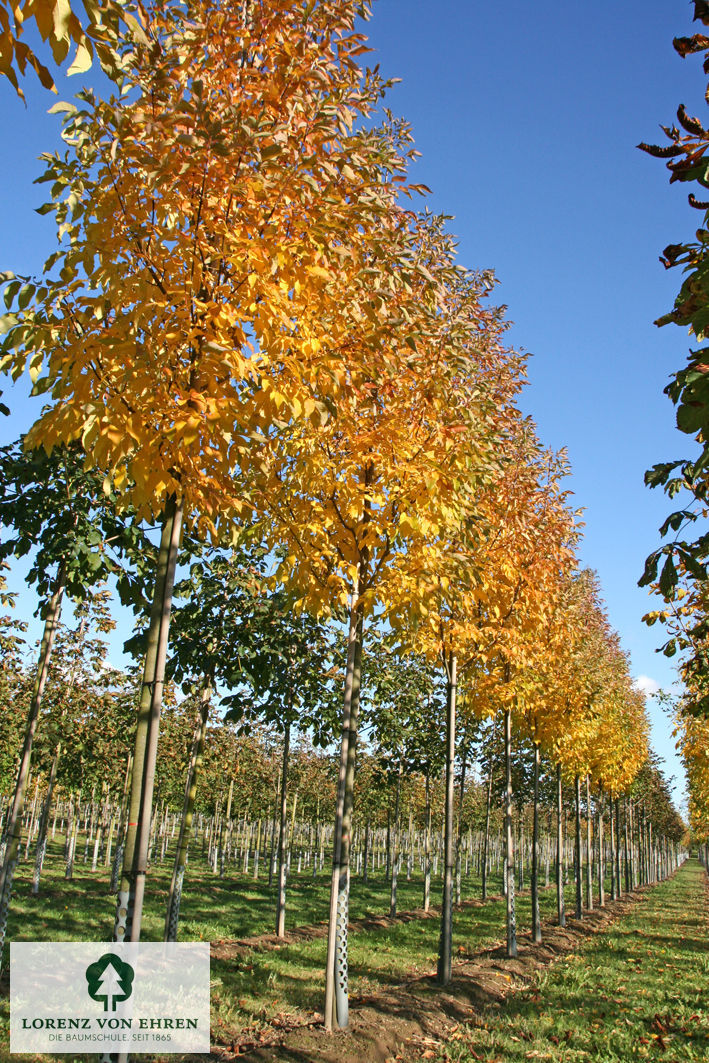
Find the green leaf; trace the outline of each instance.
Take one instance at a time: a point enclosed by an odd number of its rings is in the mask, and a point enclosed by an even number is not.
[[[644,482],[646,486],[653,487],[666,483],[670,473],[681,465],[681,461],[656,464],[644,474]]]
[[[0,316],[0,336],[5,334],[17,324],[17,315],[14,313],[9,313],[4,315]]]
[[[678,408],[676,418],[677,427],[683,432],[690,434],[694,434],[700,430],[706,424],[708,411],[705,406],[699,403],[688,405],[682,403]]]
[[[673,513],[668,517],[659,529],[660,535],[665,538],[670,528],[674,531],[677,532],[685,521],[696,521],[697,515],[688,510],[681,510]]]
[[[671,597],[673,591],[677,584],[677,571],[672,556],[668,555],[660,575],[659,584],[660,591],[666,599]]]
[[[692,553],[687,550],[681,550],[679,555],[687,571],[697,579],[704,582],[709,578],[706,566],[697,559]]]
[[[23,285],[18,294],[18,306],[21,311],[27,307],[35,291],[35,286],[30,283]]]
[[[658,551],[649,556],[646,560],[643,575],[637,584],[641,587],[651,585],[656,579],[660,552]]]
[[[15,280],[7,285],[4,292],[4,300],[6,308],[9,310],[21,286],[21,281]]]

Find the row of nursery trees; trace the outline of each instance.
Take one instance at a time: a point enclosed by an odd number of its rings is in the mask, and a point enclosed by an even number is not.
[[[165,925],[165,938],[175,940],[190,837],[192,862],[201,858],[216,876],[236,871],[277,884],[276,932],[284,934],[287,872],[317,877],[331,855],[330,809],[337,781],[334,756],[314,748],[310,741],[256,723],[247,735],[212,712],[200,758],[191,757],[195,719],[202,728],[203,712],[193,696],[177,702],[170,682],[163,711],[149,862],[172,860],[174,867]],[[133,745],[135,677],[108,668],[104,643],[87,633],[87,618],[106,626],[104,594],[100,594],[89,617],[81,607],[76,631],[59,626],[53,666],[44,698],[43,721],[35,746],[23,838],[24,859],[33,851],[33,893],[39,893],[48,839],[63,838],[67,879],[79,860],[110,877],[117,888],[125,814],[126,785]],[[391,749],[387,705],[380,703],[367,729],[367,746],[358,750],[351,868],[364,882],[384,871],[389,880],[389,915],[396,915],[398,878],[422,878],[422,907],[427,911],[443,870],[444,795],[441,774],[414,770],[401,745]],[[631,803],[606,801],[598,790],[590,796],[587,776],[583,800],[573,784],[564,786],[561,864],[557,881],[559,888],[572,868],[577,883],[576,914],[582,915],[582,878],[586,875],[585,903],[592,908],[595,876],[600,904],[609,877],[611,896],[664,873],[674,864],[682,831],[660,773],[648,764],[633,783]],[[500,812],[505,794],[505,763],[500,731],[494,720],[466,720],[457,742],[455,902],[470,894],[469,874],[479,878],[483,900],[504,866]],[[543,761],[536,808],[532,800],[534,755],[532,744],[517,737],[511,753],[515,806],[516,889],[530,880],[536,898],[541,881],[548,887],[555,863],[556,774]],[[12,648],[14,668],[5,675],[4,748],[18,748],[31,684],[31,668],[22,668],[17,640]],[[10,763],[3,766],[0,823],[5,819],[15,773]],[[431,670],[430,710],[440,714],[442,706]],[[576,830],[568,830],[567,812],[576,819]],[[71,745],[62,753],[63,737],[70,731]],[[557,897],[563,919],[563,894]],[[535,838],[534,820],[542,818]]]
[[[451,673],[374,616],[359,647],[358,710],[367,745],[360,748],[349,801],[347,872],[362,873],[382,859],[390,877],[390,914],[396,913],[397,877],[403,860],[409,876],[417,859],[424,873],[423,905],[428,909],[439,875],[444,893],[439,977],[450,979],[452,912],[469,869],[480,873],[485,898],[489,871],[502,865],[508,917],[508,950],[516,953],[515,889],[524,879],[527,852],[535,939],[540,940],[539,887],[554,866],[559,922],[565,921],[563,884],[570,863],[577,883],[575,915],[582,915],[582,864],[586,863],[586,904],[591,906],[593,859],[601,904],[608,868],[612,895],[667,872],[677,863],[683,831],[660,773],[649,764],[643,697],[632,685],[627,662],[602,610],[594,574],[573,569],[562,579],[542,628],[526,633],[524,666],[513,677],[506,661],[490,663],[471,657],[454,688]],[[146,868],[174,842],[174,869],[164,933],[175,940],[191,831],[195,828],[205,856],[216,873],[232,862],[277,879],[276,931],[285,932],[286,875],[294,857],[315,875],[335,853],[336,835],[328,821],[339,781],[332,748],[347,678],[342,616],[317,617],[294,609],[292,597],[272,582],[269,555],[252,543],[228,551],[185,535],[180,549],[155,782],[156,788],[145,856]],[[108,592],[93,582],[98,563],[114,570],[123,596],[136,604],[140,630],[127,646],[139,656],[150,628],[141,606],[156,549],[138,525],[119,522],[100,476],[85,471],[83,454],[76,448],[27,453],[17,443],[0,454],[0,514],[6,529],[4,555],[21,554],[38,544],[29,577],[51,592],[50,559],[74,556],[74,627],[67,628],[50,612],[40,655],[41,698],[36,670],[24,665],[22,621],[3,617],[3,787],[10,798],[2,807],[7,877],[2,914],[4,936],[15,861],[34,847],[33,889],[38,890],[48,835],[58,829],[66,835],[67,877],[77,856],[77,836],[84,830],[84,859],[111,867],[115,887],[127,840],[128,790],[136,748],[140,684],[135,673],[112,669],[101,634],[113,628]],[[121,532],[125,557],[122,566],[107,564]],[[177,700],[175,680],[182,683],[189,697]],[[223,708],[210,718],[210,704],[218,698]],[[34,745],[34,779],[30,778],[30,746]],[[566,831],[569,808],[576,830]]]
[[[6,828],[0,889],[6,913],[20,847],[34,737],[40,724],[65,735],[64,705],[44,711],[63,597],[84,603],[103,577],[113,576],[138,617],[131,649],[142,656],[114,929],[115,941],[140,939],[165,687],[170,674],[199,698],[204,720],[211,697],[221,697],[231,718],[247,727],[259,718],[279,725],[287,762],[291,727],[326,745],[338,728],[325,1012],[327,1026],[347,1026],[347,929],[357,738],[371,702],[394,769],[443,777],[443,877],[439,979],[450,980],[455,866],[455,740],[475,719],[497,720],[504,745],[505,834],[508,952],[515,954],[512,734],[531,742],[533,794],[538,793],[541,754],[554,766],[557,786],[587,778],[609,806],[629,791],[648,758],[648,722],[625,655],[603,612],[595,578],[577,566],[578,518],[567,504],[565,456],[544,450],[518,404],[526,367],[522,356],[505,345],[503,312],[488,302],[495,278],[460,266],[443,220],[414,206],[426,190],[411,184],[407,168],[413,152],[409,127],[378,107],[387,86],[377,71],[358,66],[366,41],[354,24],[363,7],[349,0],[220,5],[211,0],[158,0],[143,7],[130,35],[111,39],[116,92],[104,99],[84,88],[73,103],[58,103],[65,150],[44,157],[49,199],[39,212],[54,215],[59,243],[39,278],[5,273],[0,366],[17,380],[26,370],[47,404],[21,445],[5,451],[2,477],[3,557],[34,552],[33,569],[45,624]],[[146,526],[156,526],[160,543],[152,545]],[[107,697],[123,697],[107,678]]]

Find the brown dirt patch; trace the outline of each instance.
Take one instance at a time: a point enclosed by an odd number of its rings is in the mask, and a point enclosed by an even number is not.
[[[568,919],[567,927],[561,928],[548,921],[543,926],[544,941],[538,945],[533,944],[529,932],[521,932],[518,937],[520,955],[515,959],[506,958],[504,942],[499,942],[454,962],[452,982],[443,989],[435,983],[435,972],[403,982],[378,994],[350,1000],[350,1027],[347,1032],[325,1033],[321,1018],[306,1025],[273,1028],[257,1045],[252,1042],[213,1047],[211,1055],[227,1063],[243,1058],[255,1063],[382,1063],[397,1056],[407,1060],[420,1059],[423,1051],[450,1032],[458,1023],[475,1021],[475,1014],[485,1007],[501,1004],[509,993],[526,987],[536,972],[581,947],[588,937],[603,930],[640,900],[646,891],[645,886],[604,907],[584,914],[583,920]],[[228,951],[227,946],[248,948],[245,942],[216,942],[215,952],[219,957],[238,954]],[[359,920],[352,925],[387,926],[387,920]],[[404,913],[409,918],[433,917],[433,913],[412,913]],[[291,932],[301,935],[318,927]],[[284,941],[265,934],[266,939],[274,938],[278,946]],[[266,940],[255,947],[270,947]]]

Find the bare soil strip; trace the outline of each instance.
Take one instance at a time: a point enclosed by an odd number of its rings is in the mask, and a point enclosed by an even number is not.
[[[228,1063],[235,1058],[275,1063],[384,1063],[402,1052],[405,1060],[412,1060],[462,1022],[471,1022],[482,1008],[503,1002],[509,993],[525,987],[536,972],[582,947],[585,940],[628,912],[651,887],[643,887],[602,908],[585,913],[582,920],[569,919],[564,929],[547,920],[543,925],[544,942],[534,945],[529,932],[519,933],[519,958],[507,959],[503,941],[473,953],[454,963],[452,982],[443,989],[436,984],[435,972],[403,982],[378,994],[351,1000],[349,1031],[326,1034],[321,1021],[274,1031],[268,1043],[244,1043],[213,1047],[211,1055]],[[281,947],[285,942],[274,935],[264,935],[260,938],[214,943],[213,951],[221,959],[239,956],[248,948]],[[386,927],[397,920],[434,917],[437,913],[420,911],[389,918],[357,920],[351,927]],[[325,924],[293,931],[284,941],[324,935]],[[480,905],[481,901],[468,901],[465,907]]]

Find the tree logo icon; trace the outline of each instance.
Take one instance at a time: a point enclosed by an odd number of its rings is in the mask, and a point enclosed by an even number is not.
[[[131,965],[121,960],[119,956],[113,953],[105,953],[100,959],[90,965],[86,970],[85,974],[88,986],[88,992],[91,998],[104,1004],[104,1011],[115,1011],[116,1004],[129,998],[132,993],[132,985],[135,973]]]

